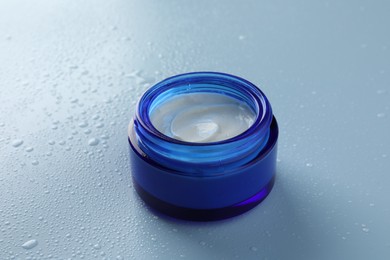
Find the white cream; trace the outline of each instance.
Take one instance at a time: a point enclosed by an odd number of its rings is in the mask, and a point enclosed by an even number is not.
[[[149,115],[153,126],[159,131],[165,135],[183,141],[200,143],[209,142],[214,142],[229,139],[242,133],[252,125],[256,117],[255,112],[245,103],[231,97],[220,94],[202,92],[204,93],[198,93],[182,94],[171,98],[158,105]]]

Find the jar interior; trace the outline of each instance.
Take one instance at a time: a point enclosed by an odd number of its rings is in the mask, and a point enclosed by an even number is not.
[[[190,85],[178,86],[169,89],[155,96],[149,108],[149,117],[152,124],[160,133],[171,138],[187,142],[198,143],[216,142],[232,138],[244,132],[251,127],[255,120],[259,109],[252,97],[246,93],[239,92],[234,89],[230,89],[225,86],[210,84],[192,84]]]
[[[144,93],[139,102],[134,120],[134,130],[137,143],[145,158],[149,158],[152,162],[175,171],[177,174],[212,176],[232,171],[248,164],[258,156],[266,144],[269,137],[272,114],[272,110],[267,99],[259,89],[251,83],[243,79],[226,74],[209,72],[201,72],[178,75],[160,82]],[[229,128],[236,131],[225,131]]]
[[[163,98],[157,98],[152,105],[153,109],[149,110],[149,116],[152,124],[158,131],[167,136],[181,141],[199,143],[215,142],[225,140],[236,136],[247,130],[252,125],[256,118],[256,112],[244,101],[225,94],[212,92],[190,92]]]

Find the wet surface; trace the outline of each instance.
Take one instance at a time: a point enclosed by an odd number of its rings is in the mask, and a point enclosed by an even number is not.
[[[390,254],[390,190],[390,137],[390,36],[388,32],[390,4],[385,1],[323,2],[303,1],[237,2],[197,1],[185,4],[180,1],[39,1],[16,0],[0,2],[0,259],[178,259],[386,259]],[[277,177],[273,191],[260,205],[243,215],[223,221],[200,223],[178,221],[159,215],[146,208],[133,189],[128,156],[127,126],[132,117],[138,97],[152,84],[166,77],[185,72],[206,70],[230,73],[247,79],[261,87],[271,102],[280,129]]]

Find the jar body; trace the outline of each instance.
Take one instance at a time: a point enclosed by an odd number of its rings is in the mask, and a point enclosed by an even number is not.
[[[213,220],[226,218],[245,212],[259,203],[268,195],[272,188],[275,177],[278,131],[278,127],[270,106],[263,93],[252,84],[244,80],[231,75],[207,72],[208,73],[193,73],[176,76],[159,83],[153,87],[140,100],[134,120],[130,123],[128,135],[130,148],[131,168],[134,185],[138,193],[145,202],[154,208],[170,216],[193,220]],[[245,132],[233,138],[214,143],[192,143],[179,141],[169,138],[158,132],[148,120],[151,108],[158,105],[160,97],[172,93],[172,89],[190,93],[200,91],[205,92],[212,91],[232,96],[250,104],[258,115],[258,120]],[[156,91],[154,96],[149,93]]]

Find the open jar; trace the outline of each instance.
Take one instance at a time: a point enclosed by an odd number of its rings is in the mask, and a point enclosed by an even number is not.
[[[261,90],[251,83],[241,78],[227,74],[212,72],[194,72],[175,76],[161,81],[145,92],[138,102],[134,118],[129,125],[128,133],[130,148],[131,168],[134,186],[142,199],[152,207],[168,215],[179,218],[193,220],[217,220],[240,214],[252,208],[262,201],[271,191],[275,177],[278,131],[277,122],[273,115],[271,105]]]

